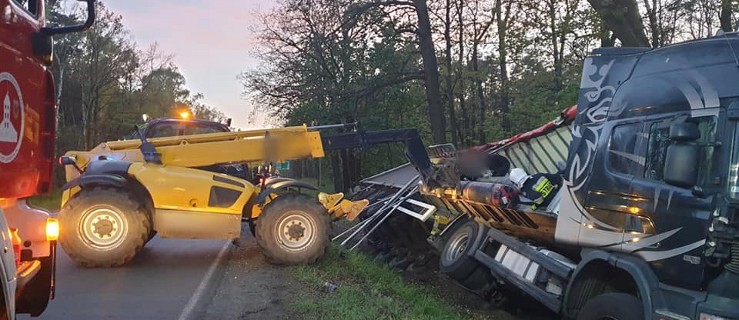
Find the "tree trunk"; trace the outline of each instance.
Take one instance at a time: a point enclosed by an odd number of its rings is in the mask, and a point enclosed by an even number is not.
[[[559,42],[559,31],[557,27],[556,20],[556,5],[554,1],[559,1],[557,0],[550,0],[547,4],[549,12],[549,26],[551,34],[551,40],[553,53],[554,79],[553,90],[557,92],[561,91],[562,83],[562,57],[560,53]],[[564,34],[560,36],[564,39]]]
[[[446,73],[445,78],[446,84],[446,100],[450,121],[450,126],[452,137],[452,143],[459,146],[458,131],[458,123],[457,121],[454,103],[456,98],[454,92],[452,72],[452,51],[451,26],[452,22],[451,11],[451,0],[446,0],[445,15],[446,19],[444,32],[445,42],[445,61]]]
[[[499,109],[503,117],[504,117],[501,122],[501,127],[505,133],[509,133],[511,128],[510,124],[506,119],[510,110],[509,103],[509,81],[507,72],[507,24],[511,6],[509,1],[506,12],[504,17],[503,11],[502,0],[496,0],[495,4],[498,41],[498,53],[500,77],[500,100]]]
[[[656,0],[651,0],[653,4],[650,4],[650,0],[644,0],[645,9],[646,9],[650,27],[652,48],[656,48],[660,46],[660,42],[661,27],[658,23],[657,14],[657,5]]]
[[[438,64],[432,37],[432,33],[427,4],[426,0],[413,0],[416,10],[418,22],[418,28],[419,48],[423,61],[425,76],[425,87],[427,96],[428,110],[434,144],[446,143],[446,124],[441,102],[439,79]]]
[[[733,32],[734,30],[732,22],[732,0],[721,0],[720,22],[721,28],[724,32]]]
[[[475,84],[478,104],[477,132],[478,140],[479,144],[486,143],[485,124],[485,120],[487,109],[483,90],[481,77],[479,75],[479,61],[478,53],[479,39],[476,38],[472,48],[472,67],[475,74]]]
[[[644,32],[644,28],[636,0],[623,0],[619,1],[607,0],[587,0],[603,20],[605,24],[621,42],[622,46],[627,47],[649,47],[649,41]]]
[[[459,27],[458,40],[459,47],[458,51],[458,59],[457,82],[459,86],[459,92],[458,96],[461,115],[463,123],[461,132],[460,133],[460,141],[466,145],[471,145],[469,140],[471,135],[470,120],[466,104],[466,91],[464,71],[465,66],[464,55],[464,0],[458,0],[458,8],[457,10]]]

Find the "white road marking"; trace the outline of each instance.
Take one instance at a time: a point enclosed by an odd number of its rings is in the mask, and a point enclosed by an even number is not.
[[[217,267],[220,263],[230,245],[231,241],[227,241],[222,248],[206,273],[199,284],[194,293],[184,308],[178,319],[181,320],[185,320],[189,319],[196,305],[200,299],[207,287],[207,285],[210,281]]]

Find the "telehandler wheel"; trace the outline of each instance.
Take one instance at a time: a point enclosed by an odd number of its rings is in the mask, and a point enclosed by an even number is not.
[[[460,283],[464,282],[477,269],[482,265],[468,254],[473,250],[472,246],[481,227],[474,221],[469,220],[457,228],[451,235],[446,242],[440,254],[439,265],[439,270]]]
[[[157,231],[156,231],[152,229],[151,230],[149,234],[145,243],[146,244],[152,240],[157,234]]]
[[[114,267],[121,266],[127,263],[141,250],[151,233],[151,223],[142,203],[138,201],[128,192],[116,189],[95,188],[91,190],[83,190],[69,201],[59,213],[60,231],[59,243],[66,253],[78,264],[85,267]]]
[[[268,261],[275,264],[293,265],[316,262],[326,251],[329,244],[329,217],[326,209],[313,199],[301,194],[287,194],[278,197],[266,205],[256,224],[256,240]]]

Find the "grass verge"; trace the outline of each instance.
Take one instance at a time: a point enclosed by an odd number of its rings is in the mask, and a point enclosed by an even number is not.
[[[289,275],[303,288],[295,291],[291,306],[300,318],[312,319],[461,319],[470,317],[424,289],[404,281],[400,275],[381,264],[360,253],[347,252],[337,247],[332,247],[327,255],[314,265],[288,267]],[[329,293],[323,288],[326,281],[338,285],[338,290]]]
[[[60,210],[61,199],[62,193],[60,190],[56,190],[48,194],[37,196],[28,199],[29,205],[39,208],[47,210],[51,212],[56,212]]]

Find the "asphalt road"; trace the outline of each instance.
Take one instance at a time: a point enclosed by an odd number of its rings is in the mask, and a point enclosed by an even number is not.
[[[20,319],[176,319],[181,320],[198,318],[209,301],[213,290],[213,283],[218,283],[223,270],[221,261],[227,258],[231,245],[223,240],[199,240],[163,239],[156,237],[149,242],[144,249],[130,264],[123,267],[110,269],[90,269],[78,267],[59,247],[58,255],[56,296],[42,316],[38,318],[19,316]],[[221,259],[216,263],[220,252]]]

